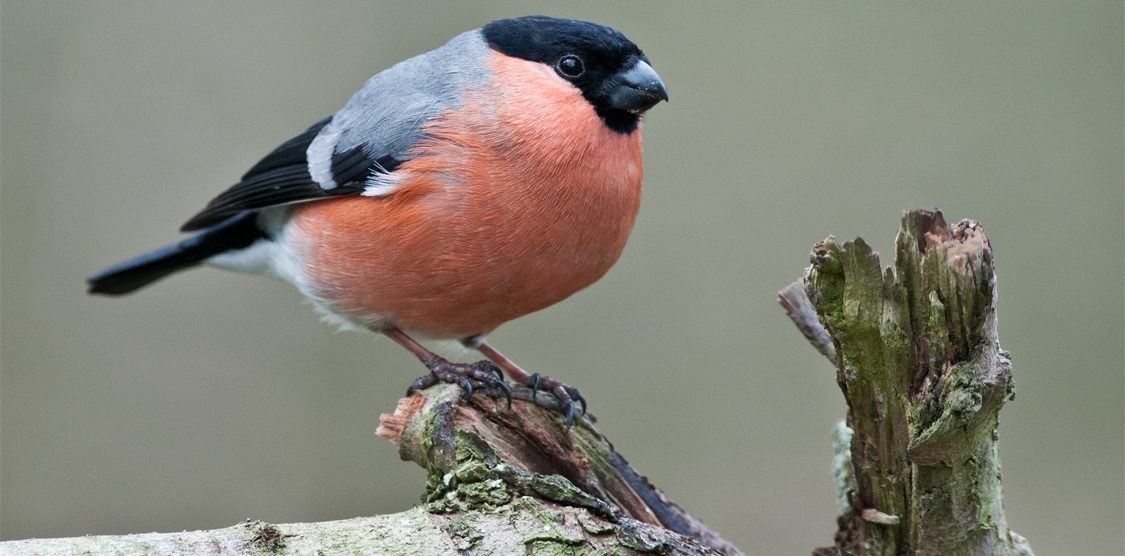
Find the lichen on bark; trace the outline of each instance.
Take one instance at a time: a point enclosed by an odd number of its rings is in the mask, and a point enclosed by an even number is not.
[[[807,338],[833,361],[848,408],[846,426],[852,433],[847,453],[837,456],[837,482],[845,489],[835,546],[817,550],[816,554],[980,554],[1031,555],[1028,542],[1008,528],[1003,509],[997,439],[998,411],[1014,394],[1010,356],[998,344],[996,325],[996,282],[992,249],[980,225],[968,219],[949,227],[940,211],[919,210],[905,213],[896,242],[895,267],[882,269],[878,256],[862,238],[840,244],[832,236],[814,246],[810,266],[801,282],[781,291],[782,304]],[[824,349],[820,335],[830,338],[832,349]],[[805,314],[810,301],[815,317]]]
[[[679,508],[628,465],[585,416],[569,428],[558,414],[535,403],[518,402],[511,407],[481,395],[466,400],[455,385],[438,385],[401,400],[394,414],[383,414],[378,434],[398,445],[401,458],[412,461],[427,469],[429,476],[423,502],[430,515],[445,516],[458,524],[458,538],[475,553],[507,554],[514,545],[523,547],[518,551],[537,554],[606,553],[640,553],[738,556],[741,552]],[[513,524],[536,520],[535,534],[507,538],[507,549],[498,551],[494,536],[479,537],[483,516],[506,515]],[[512,389],[516,399],[525,400],[537,394],[518,386]],[[465,522],[465,516],[479,516],[475,522]]]

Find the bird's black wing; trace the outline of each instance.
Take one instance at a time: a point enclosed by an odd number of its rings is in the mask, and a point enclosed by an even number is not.
[[[390,155],[373,159],[361,146],[333,154],[331,164],[332,176],[337,186],[327,190],[314,180],[309,172],[306,153],[311,143],[332,118],[327,118],[318,122],[303,133],[283,143],[251,168],[240,181],[216,197],[201,211],[183,225],[180,231],[193,231],[213,226],[242,211],[262,209],[267,207],[362,193],[371,170],[389,172],[402,163]]]
[[[332,117],[320,121],[301,134],[282,144],[251,168],[239,182],[218,196],[182,227],[183,232],[211,227],[243,211],[257,211],[268,207],[363,193],[370,185],[375,195],[384,195],[393,190],[393,180],[380,181],[380,174],[391,172],[412,156],[412,151],[423,135],[423,128],[448,108],[459,105],[463,87],[478,86],[488,78],[477,62],[481,47],[471,35],[464,35],[439,49],[401,62],[375,75]]]

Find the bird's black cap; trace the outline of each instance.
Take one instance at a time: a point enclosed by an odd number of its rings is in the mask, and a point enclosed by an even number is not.
[[[507,55],[550,65],[562,77],[577,86],[610,128],[621,133],[629,133],[636,129],[640,114],[661,99],[667,99],[667,92],[658,77],[645,84],[653,89],[639,102],[622,107],[620,90],[626,86],[622,77],[642,63],[647,67],[649,62],[640,48],[619,31],[610,27],[590,22],[541,16],[528,16],[494,21],[481,28],[484,37],[492,49]],[[562,61],[576,56],[577,64],[572,60]]]

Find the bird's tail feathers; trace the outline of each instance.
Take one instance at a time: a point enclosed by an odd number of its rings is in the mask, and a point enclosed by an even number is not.
[[[127,294],[177,271],[197,266],[214,255],[235,249],[245,248],[266,235],[256,226],[256,212],[245,211],[178,243],[157,249],[108,268],[87,278],[88,293],[115,296]]]

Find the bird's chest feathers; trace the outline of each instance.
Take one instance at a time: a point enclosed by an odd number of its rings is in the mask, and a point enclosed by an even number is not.
[[[468,98],[455,129],[471,131],[472,139],[455,138],[466,149],[449,188],[460,195],[466,183],[471,191],[464,199],[465,215],[471,218],[512,256],[535,254],[537,263],[612,265],[620,253],[639,208],[642,174],[641,129],[627,135],[610,130],[579,91],[544,65],[496,55],[492,62],[493,78],[486,91]]]

